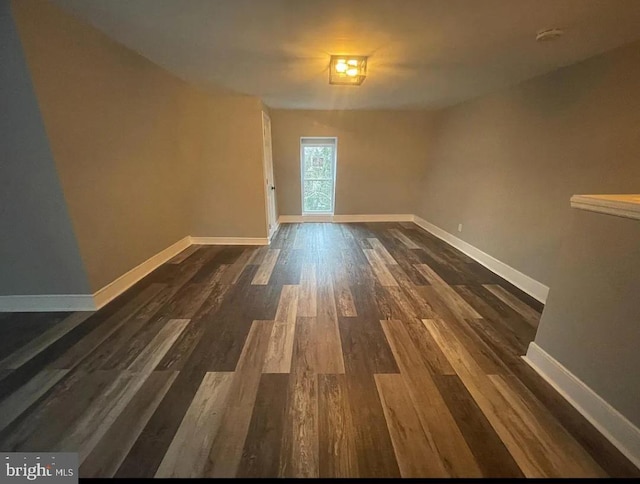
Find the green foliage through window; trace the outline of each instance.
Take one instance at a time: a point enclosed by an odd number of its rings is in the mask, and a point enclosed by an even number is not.
[[[334,159],[334,146],[303,146],[303,179],[304,183],[303,190],[303,212],[330,212],[332,209],[334,170],[333,158]]]

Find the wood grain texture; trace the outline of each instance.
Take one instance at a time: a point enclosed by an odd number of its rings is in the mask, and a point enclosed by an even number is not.
[[[269,343],[266,354],[263,369],[263,373],[289,373],[290,371],[296,325],[296,318],[298,303],[298,286],[284,285],[282,290]]]
[[[523,302],[499,285],[485,285],[483,286],[498,298],[519,313],[532,327],[537,328],[541,315],[540,313]]]
[[[379,258],[383,260],[385,264],[394,265],[398,264],[396,260],[390,254],[382,243],[376,238],[368,238],[367,240],[372,248],[376,253],[379,257]]]
[[[206,374],[186,413],[178,430],[154,477],[196,477],[201,476],[207,460],[210,447],[221,425],[222,420],[230,387],[234,377],[233,373],[219,373],[211,372]]]
[[[467,390],[457,375],[436,375],[434,379],[450,410],[482,471],[483,477],[502,478],[524,477],[513,458]]]
[[[83,462],[79,469],[80,477],[84,478],[95,477],[112,477],[127,455],[144,427],[177,376],[177,372],[165,371],[152,373],[131,401]]]
[[[273,322],[269,321],[254,321],[241,354],[228,395],[226,410],[219,429],[214,438],[202,475],[209,477],[232,477],[236,475],[241,458],[259,385],[264,360],[272,330]]]
[[[318,424],[319,452],[319,477],[328,478],[352,477],[359,475],[357,452],[355,441],[356,437],[355,426],[349,402],[347,381],[344,375],[319,375],[318,388],[319,401],[318,405],[320,418]]]
[[[0,431],[6,427],[32,405],[67,374],[69,370],[54,370],[44,369],[7,398],[0,402]]]
[[[389,270],[386,266],[384,261],[376,251],[372,249],[363,249],[363,251],[372,268],[375,275],[379,282],[383,286],[398,286],[397,282]]]
[[[281,455],[281,445],[283,441],[283,431],[287,405],[288,375],[269,374],[262,376],[258,390],[250,424],[238,471],[237,477],[278,476],[279,466]]]
[[[270,278],[277,261],[278,257],[280,253],[280,249],[268,249],[263,261],[260,265],[258,269],[252,282],[252,284],[257,285],[264,285],[268,284]]]
[[[92,313],[90,312],[77,312],[70,315],[62,321],[29,342],[7,357],[0,361],[0,369],[15,369],[21,366],[69,332],[85,321]]]
[[[482,316],[471,306],[450,286],[441,279],[435,271],[425,264],[417,264],[415,267],[431,284],[433,288],[448,306],[451,311],[462,318],[479,318]]]
[[[304,317],[315,317],[317,314],[317,298],[316,268],[315,264],[306,263],[302,265],[300,288],[300,296],[298,300],[298,306],[297,315]]]
[[[402,321],[394,320],[381,323],[399,366],[401,374],[407,383],[411,397],[424,431],[431,439],[430,444],[437,454],[443,467],[451,477],[481,477],[481,471],[452,415],[423,362],[417,349],[406,330]]]
[[[390,229],[389,232],[401,242],[409,249],[419,249],[419,246],[410,238],[403,232],[397,229]]]
[[[534,337],[541,306],[513,286],[446,243],[410,223],[322,223],[283,224],[268,247],[200,246],[181,252],[96,313],[0,313],[0,449],[13,452],[78,451],[81,477],[400,477],[459,476],[463,477],[582,476],[640,477],[640,472],[520,357]]]
[[[423,320],[425,325],[441,347],[460,378],[525,475],[529,477],[576,477],[599,476],[603,473],[594,462],[584,454],[579,462],[573,460],[573,447],[565,447],[550,439],[544,428],[525,406],[518,404],[518,400],[503,386],[499,386],[500,381],[497,376],[492,377],[483,373],[470,354],[454,336],[446,333],[446,328],[442,322],[437,320]]]
[[[391,437],[402,477],[445,477],[449,476],[442,463],[437,451],[427,437],[424,432],[408,391],[401,375],[381,374],[374,376],[384,411],[387,424]]]

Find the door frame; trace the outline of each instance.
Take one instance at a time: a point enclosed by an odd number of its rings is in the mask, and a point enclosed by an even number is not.
[[[265,217],[266,215],[265,226],[269,242],[279,226],[278,219],[276,194],[275,190],[271,190],[271,185],[275,187],[275,180],[273,162],[273,151],[271,123],[270,116],[264,111],[262,111],[261,123],[262,125],[262,141],[263,163],[263,182],[265,202]],[[271,150],[270,156],[271,164],[271,174],[268,173],[266,146],[265,140],[266,136],[266,121],[268,120],[270,128],[269,133],[271,136],[269,143]],[[269,191],[273,191],[273,217],[272,219],[269,195]],[[268,182],[271,177],[271,183]]]
[[[335,214],[336,196],[337,158],[338,138],[334,136],[302,136],[300,139],[300,168],[301,208],[301,216],[327,215],[331,216]],[[333,192],[332,197],[332,205],[330,211],[316,212],[309,212],[305,213],[304,208],[304,147],[303,140],[333,140],[333,143],[324,143],[310,144],[313,146],[331,146],[334,148],[333,167],[333,173],[332,188]]]

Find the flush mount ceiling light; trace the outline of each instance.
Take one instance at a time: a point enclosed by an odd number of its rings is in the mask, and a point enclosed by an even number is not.
[[[329,75],[329,83],[336,85],[352,85],[356,86],[362,84],[366,77],[367,56],[361,56],[341,55],[339,56],[331,56]]]

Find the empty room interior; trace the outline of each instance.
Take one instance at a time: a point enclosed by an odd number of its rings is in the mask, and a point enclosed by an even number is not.
[[[0,445],[2,482],[17,482],[31,471],[66,478],[331,477],[508,478],[549,477],[640,477],[640,0],[0,0]]]

